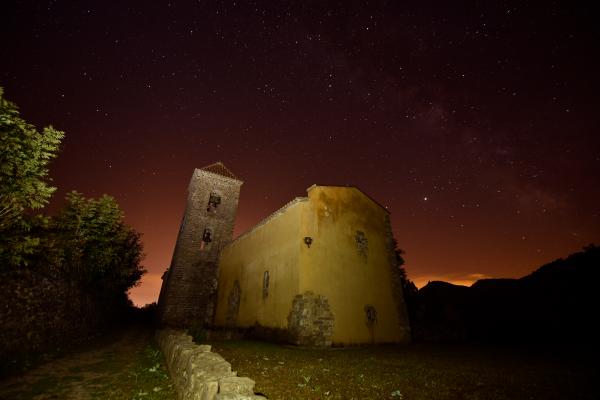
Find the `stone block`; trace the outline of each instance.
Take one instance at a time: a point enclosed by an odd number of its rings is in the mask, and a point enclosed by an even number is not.
[[[183,389],[183,397],[182,395],[183,400],[214,400],[218,392],[218,380],[211,380],[202,382],[196,381],[192,381],[190,385]]]
[[[211,352],[211,346],[194,344],[189,336],[177,331],[159,331],[156,335],[157,341],[166,358],[168,368],[174,385],[180,399],[185,400],[214,400],[220,394],[222,399],[257,400],[265,397],[253,395],[254,381],[248,378],[239,378],[231,369],[231,364],[218,354]]]
[[[298,345],[313,346],[330,346],[333,333],[334,321],[334,316],[330,310],[327,298],[323,296],[314,294],[313,292],[308,291],[300,295],[296,295],[293,300],[292,309],[288,317],[288,327],[293,342]]]
[[[231,394],[250,395],[254,394],[253,388],[254,390],[255,383],[252,379],[245,377],[228,377],[219,379],[219,393],[224,394]]]

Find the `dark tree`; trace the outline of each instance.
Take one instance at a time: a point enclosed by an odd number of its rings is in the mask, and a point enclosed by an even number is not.
[[[403,256],[405,254],[404,250],[399,248],[396,239],[393,239],[394,249],[394,254],[403,294],[411,323],[414,321],[415,309],[414,311],[415,304],[415,300],[418,290],[415,284],[409,279],[404,266],[405,264],[405,260]]]
[[[41,217],[32,218],[24,213],[28,210],[38,209],[46,205],[56,188],[49,185],[48,164],[57,155],[64,133],[51,127],[47,127],[41,132],[21,118],[17,106],[3,97],[3,90],[0,86],[0,264],[6,267],[24,265],[28,263],[28,256],[33,254],[41,239],[32,234],[32,229],[47,222]]]
[[[60,263],[64,274],[86,286],[101,288],[103,292],[114,295],[123,294],[138,283],[142,275],[146,272],[141,265],[143,244],[139,233],[123,223],[123,214],[114,198],[105,195],[97,199],[87,199],[77,192],[72,192],[67,195],[67,204],[54,220],[58,242],[62,251],[62,259]]]

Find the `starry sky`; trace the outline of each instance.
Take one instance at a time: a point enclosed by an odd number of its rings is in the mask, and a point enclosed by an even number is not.
[[[434,279],[467,284],[484,277],[521,277],[547,262],[600,240],[599,33],[593,11],[580,2],[542,2],[538,5],[516,2],[274,1],[210,2],[206,1],[6,1],[0,7],[0,82],[6,97],[19,105],[24,118],[40,127],[51,124],[67,133],[60,154],[50,168],[58,190],[47,212],[58,209],[66,192],[76,189],[88,196],[113,195],[122,206],[128,223],[144,234],[147,276],[130,294],[137,305],[157,300],[162,273],[169,264],[186,198],[186,187],[194,169],[221,160],[244,181],[234,235],[239,235],[314,184],[354,184],[389,209],[396,238],[405,252],[407,274],[419,287]]]

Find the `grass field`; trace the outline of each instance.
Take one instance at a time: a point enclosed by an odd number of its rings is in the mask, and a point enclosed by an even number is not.
[[[505,348],[479,347],[448,345],[415,344],[408,346],[377,346],[323,349],[311,349],[249,341],[211,342],[214,350],[227,359],[240,376],[249,376],[256,381],[256,391],[268,396],[269,400],[284,399],[543,399],[600,399],[599,376],[590,363],[567,356]]]
[[[133,328],[109,336],[98,342],[92,342],[60,357],[33,368],[25,373],[13,376],[0,382],[0,400],[27,400],[58,399],[62,400],[107,399],[130,400],[134,399],[155,400],[176,400],[175,392],[163,363],[163,356],[151,340],[152,330],[143,328]]]
[[[599,385],[600,375],[594,368],[593,352],[589,351],[587,361],[570,356],[562,349],[562,357],[552,352],[469,346],[418,344],[407,346],[375,346],[321,349],[311,349],[253,341],[216,341],[211,343],[214,351],[222,355],[241,376],[246,376],[256,381],[256,390],[271,399],[462,399],[600,399]],[[47,399],[137,399],[176,400],[173,386],[167,375],[162,356],[153,343],[151,329],[127,329],[127,330],[56,359],[0,382],[0,399],[22,400]]]

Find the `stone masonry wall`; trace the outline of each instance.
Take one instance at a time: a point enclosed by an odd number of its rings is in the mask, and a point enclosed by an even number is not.
[[[165,356],[168,369],[180,400],[255,400],[266,399],[262,396],[255,395],[253,390],[255,383],[252,379],[245,377],[238,377],[236,372],[231,371],[231,365],[218,354],[211,352],[211,345],[198,345],[193,342],[191,337],[179,331],[170,330],[159,330],[156,335],[159,346]]]
[[[237,208],[241,181],[200,169],[196,169],[189,185],[187,204],[169,271],[164,278],[159,301],[159,314],[161,323],[172,326],[185,326],[194,321],[207,325],[212,324],[216,298],[217,282],[217,264],[220,250],[232,240],[234,221]],[[220,203],[215,207],[207,207],[212,192],[220,196]],[[206,230],[210,231],[210,243],[203,240]]]
[[[288,317],[288,329],[292,342],[298,345],[309,346],[331,346],[334,324],[334,316],[330,309],[328,301],[324,296],[316,295],[309,291],[302,294],[296,295],[292,304],[292,308]]]

